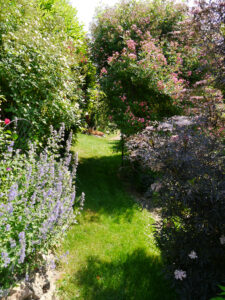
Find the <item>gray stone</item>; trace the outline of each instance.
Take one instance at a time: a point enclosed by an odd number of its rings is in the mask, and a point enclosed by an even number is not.
[[[33,292],[31,291],[29,287],[22,283],[18,286],[14,287],[10,292],[6,299],[9,300],[22,300],[31,298],[33,296]]]

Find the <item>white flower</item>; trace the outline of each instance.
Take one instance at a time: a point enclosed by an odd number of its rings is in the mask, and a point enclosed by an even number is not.
[[[175,270],[174,274],[175,278],[175,279],[179,280],[177,279],[182,280],[184,280],[182,279],[187,277],[186,272],[187,271],[179,270]]]
[[[195,251],[191,251],[191,252],[188,256],[192,259],[197,259],[198,257]]]
[[[219,238],[220,240],[221,245],[224,245],[225,243],[225,236],[223,235]]]

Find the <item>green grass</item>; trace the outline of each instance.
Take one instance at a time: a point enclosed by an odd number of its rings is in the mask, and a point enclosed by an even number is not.
[[[78,151],[79,161],[77,184],[78,196],[83,190],[86,195],[85,209],[79,218],[79,224],[72,227],[63,243],[63,251],[69,250],[68,263],[62,266],[63,275],[59,285],[62,300],[73,300],[77,299],[90,300],[146,300],[172,300],[176,299],[167,282],[162,277],[162,265],[159,251],[154,243],[152,222],[154,222],[149,213],[139,207],[125,189],[118,175],[121,159],[120,155],[112,151],[114,141],[110,141],[110,137],[104,138],[98,138],[93,136],[79,135],[77,144],[73,151]]]

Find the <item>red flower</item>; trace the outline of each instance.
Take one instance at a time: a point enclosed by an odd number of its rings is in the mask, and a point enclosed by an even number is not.
[[[11,122],[10,119],[6,118],[4,122],[5,122],[6,125],[10,123]]]

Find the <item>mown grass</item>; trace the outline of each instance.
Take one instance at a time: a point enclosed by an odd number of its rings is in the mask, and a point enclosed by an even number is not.
[[[85,300],[133,300],[174,300],[176,297],[162,275],[162,265],[159,251],[154,243],[153,232],[153,220],[148,212],[135,203],[124,187],[118,176],[118,171],[121,161],[120,155],[112,151],[112,147],[115,141],[111,141],[110,137],[104,138],[98,138],[93,136],[79,135],[77,144],[73,149],[79,153],[79,161],[77,185],[78,194],[84,191],[86,195],[85,209],[79,218],[79,224],[74,226],[69,232],[63,244],[63,251],[69,250],[68,264],[62,264],[63,275],[59,285],[61,299],[70,300],[80,299]]]

